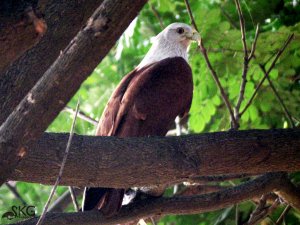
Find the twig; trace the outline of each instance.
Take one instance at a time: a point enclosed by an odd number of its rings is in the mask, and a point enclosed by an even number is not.
[[[256,50],[256,46],[259,34],[259,30],[260,26],[261,25],[257,24],[255,35],[254,40],[251,47],[251,51],[248,57],[249,62],[254,56],[255,50]]]
[[[265,194],[263,195],[262,196],[259,202],[259,203],[256,208],[251,214],[249,220],[243,225],[248,225],[253,224],[262,218],[261,217],[261,216],[264,212],[265,214],[266,208],[266,196]]]
[[[275,225],[281,225],[286,215],[292,207],[289,205],[287,205],[283,211],[282,213],[277,220]]]
[[[242,11],[241,12],[241,8],[240,5],[239,0],[235,0],[235,2],[237,9],[239,17],[241,33],[242,35],[242,41],[244,53],[244,60],[247,61],[248,61],[248,53],[246,40],[245,27],[245,22]]]
[[[227,19],[233,28],[238,29],[238,27],[230,16],[225,10],[223,7],[220,7],[221,11],[223,14]]]
[[[227,95],[226,95],[225,91],[222,86],[215,71],[212,66],[210,61],[208,57],[206,48],[204,47],[202,38],[201,37],[199,43],[198,41],[198,46],[202,54],[203,55],[207,65],[219,89],[224,102],[230,114],[231,122],[231,128],[236,129],[238,128],[238,125],[235,119],[233,111]],[[195,29],[199,32],[192,13],[191,10],[188,0],[184,0],[192,24]]]
[[[283,101],[270,78],[268,74],[266,75],[267,72],[264,66],[260,64],[259,65],[260,69],[262,70],[266,77],[268,81],[271,88],[280,104],[289,122],[291,127],[294,128],[296,128],[295,124],[292,118],[292,117]]]
[[[239,113],[242,102],[244,100],[244,96],[247,80],[247,76],[249,65],[249,63],[253,56],[255,51],[258,36],[259,32],[259,25],[257,25],[257,27],[254,40],[252,46],[250,55],[248,55],[247,43],[246,42],[245,22],[241,8],[239,0],[235,0],[235,2],[239,17],[241,34],[242,38],[242,42],[244,54],[244,59],[242,75],[242,81],[240,87],[239,97],[238,98],[237,103],[234,109],[235,118],[238,124],[240,119]]]
[[[24,200],[17,190],[15,186],[13,186],[8,182],[5,183],[7,187],[14,195],[17,199],[21,201],[23,205],[27,205],[26,201]]]
[[[293,116],[294,117],[292,117],[295,122],[300,123],[300,119],[297,118]]]
[[[80,111],[78,113],[78,118],[80,118],[94,125],[95,126],[99,125],[98,124],[98,121],[85,114],[84,112]],[[73,115],[75,115],[76,111],[70,107],[67,106],[62,110],[69,113]]]
[[[238,206],[240,205],[236,204],[235,205],[235,224],[238,225],[239,223],[239,210]]]
[[[241,117],[252,103],[252,102],[256,95],[258,91],[269,74],[274,67],[277,61],[286,48],[293,38],[294,36],[294,34],[291,34],[287,39],[285,43],[282,48],[278,51],[271,65],[262,79],[256,88],[254,92],[244,108],[240,113],[240,117]]]
[[[58,176],[52,189],[48,199],[45,205],[42,213],[36,225],[41,225],[43,222],[46,216],[47,211],[53,196],[60,181],[61,180],[65,164],[66,164],[67,159],[70,147],[74,133],[75,125],[77,116],[79,109],[79,100],[78,100],[76,108],[76,112],[74,116],[74,119],[72,124],[70,133],[69,137],[65,151],[63,159],[59,172]]]
[[[72,201],[71,195],[69,190],[66,191],[52,203],[53,204],[49,206],[48,211],[49,212],[63,212],[65,208],[67,208]],[[75,195],[78,196],[82,194],[82,190],[78,189],[75,189]]]
[[[151,217],[150,218],[152,225],[156,225],[157,224],[154,219],[155,218]]]
[[[75,211],[78,212],[79,212],[79,207],[76,195],[72,186],[69,186],[69,190],[70,194],[74,207]]]
[[[161,28],[164,29],[165,27],[161,18],[158,12],[154,6],[152,5],[154,4],[149,3],[151,9],[155,17],[156,17],[159,22]]]
[[[263,195],[257,207],[252,213],[247,223],[243,224],[246,225],[254,225],[259,224],[260,220],[261,221],[274,211],[279,205],[280,204],[280,200],[278,197],[271,206],[267,207],[266,204],[266,195]]]
[[[190,5],[188,0],[184,0],[188,13],[193,27],[199,32],[199,31],[195,22],[191,9]]]

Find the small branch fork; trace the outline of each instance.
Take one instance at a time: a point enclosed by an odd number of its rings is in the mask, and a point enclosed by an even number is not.
[[[267,206],[267,195],[263,194],[261,198],[259,203],[256,208],[252,213],[249,220],[243,225],[256,225],[260,223],[263,219],[269,215],[274,212],[275,209],[279,206],[280,202],[280,198],[277,198],[273,203],[271,206]]]
[[[264,82],[267,78],[274,67],[277,61],[288,45],[292,40],[294,36],[294,34],[291,34],[287,39],[283,46],[277,53],[269,68],[266,72],[264,76],[260,82],[259,83],[251,97],[244,108],[240,113],[240,117],[241,117],[252,103],[253,100],[258,92],[258,91]]]
[[[241,36],[244,54],[244,62],[242,76],[242,80],[240,88],[240,92],[238,100],[236,105],[234,109],[235,118],[237,123],[239,124],[239,112],[240,106],[244,98],[244,94],[247,80],[247,75],[249,63],[248,57],[248,53],[246,39],[245,26],[245,22],[241,8],[239,1],[240,0],[235,0],[236,7],[238,12],[240,24]]]
[[[252,44],[250,55],[248,55],[246,43],[244,39],[245,38],[242,39],[244,44],[243,43],[244,49],[244,63],[242,75],[242,82],[241,82],[239,98],[238,97],[237,103],[234,110],[236,120],[239,124],[240,116],[239,112],[241,105],[241,104],[244,99],[245,87],[246,87],[247,79],[247,75],[249,64],[254,55],[259,34],[259,23],[256,28],[256,31],[254,40]],[[245,31],[246,30],[242,29],[242,37],[246,37],[245,36]],[[237,0],[236,0],[236,2],[240,2]]]
[[[235,118],[237,122],[237,123],[239,127],[240,115],[239,113],[241,105],[244,99],[245,90],[247,81],[247,75],[250,61],[254,56],[254,55],[259,34],[259,24],[257,25],[254,40],[251,49],[250,54],[248,54],[248,50],[246,40],[245,22],[243,14],[241,8],[239,0],[235,0],[235,3],[239,17],[241,34],[242,44],[243,45],[244,59],[242,75],[242,80],[240,88],[240,91],[236,106],[235,105],[234,112]]]

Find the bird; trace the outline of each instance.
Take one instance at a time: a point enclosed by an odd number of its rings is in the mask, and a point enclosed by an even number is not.
[[[158,34],[154,39],[151,47],[143,59],[134,70],[130,72],[123,78],[114,91],[109,100],[102,114],[96,130],[96,135],[101,136],[116,136],[122,138],[128,137],[159,136],[165,136],[177,116],[182,117],[188,113],[191,105],[193,94],[193,87],[192,70],[188,63],[188,47],[192,41],[199,41],[200,36],[198,32],[190,26],[184,23],[175,22],[169,25]],[[125,190],[111,188],[85,187],[82,211],[87,211],[96,209],[108,217],[115,215],[121,208]]]

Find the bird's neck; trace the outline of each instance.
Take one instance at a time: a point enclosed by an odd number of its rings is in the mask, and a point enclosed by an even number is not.
[[[167,58],[176,57],[181,57],[185,59],[188,63],[187,50],[187,45],[175,43],[176,42],[171,42],[167,40],[161,35],[162,36],[157,36],[152,46],[141,62],[137,67],[137,69],[140,69],[148,65],[162,60]]]

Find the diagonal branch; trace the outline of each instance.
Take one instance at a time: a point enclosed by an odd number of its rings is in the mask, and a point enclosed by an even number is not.
[[[258,91],[269,74],[275,66],[276,63],[279,58],[286,48],[293,38],[294,36],[294,34],[291,34],[287,39],[284,45],[283,46],[277,53],[269,68],[260,82],[256,88],[254,92],[248,102],[244,108],[240,113],[240,117],[241,117],[252,103],[252,102],[256,95]]]
[[[90,18],[87,23],[60,55],[39,81],[0,127],[0,184],[4,183],[19,161],[26,155],[28,147],[37,139],[54,119],[78,89],[83,81],[89,76],[98,63],[94,61],[90,64],[90,60],[96,56],[101,61],[137,14],[147,1],[145,0],[137,0],[134,5],[130,0],[105,0]]]
[[[102,0],[61,1],[53,0],[48,0],[44,1],[39,1],[39,7],[45,15],[45,19],[47,26],[47,31],[37,44],[32,47],[29,43],[31,39],[29,34],[11,34],[12,38],[8,38],[9,44],[4,40],[0,39],[0,55],[4,56],[2,49],[8,48],[9,54],[16,53],[21,54],[15,57],[15,61],[10,61],[11,65],[7,67],[6,71],[0,71],[0,125],[5,121],[10,114],[47,70],[59,55],[62,49],[64,49],[85,24],[87,20],[97,7],[101,4]],[[87,69],[92,68],[99,63],[98,57],[89,57],[89,61],[85,63],[85,67],[78,68],[82,73],[86,73]],[[24,51],[20,47],[26,45],[27,51],[21,55]],[[8,26],[15,32],[14,26]],[[0,29],[0,35],[6,29]],[[11,58],[6,54],[4,58]]]
[[[270,78],[264,66],[260,64],[259,65],[259,66],[262,71],[266,77],[271,88],[275,95],[283,110],[292,128],[296,128],[296,127],[291,115],[283,101]]]
[[[84,112],[80,111],[78,113],[78,118],[80,118],[95,126],[97,126],[98,125],[98,121],[85,114]],[[63,111],[67,112],[73,115],[77,112],[70,107],[66,106],[67,107],[64,107]]]
[[[164,29],[165,27],[163,21],[160,16],[157,10],[153,4],[149,3],[150,7],[150,8],[152,11],[154,15],[157,19],[159,22],[161,29]]]
[[[251,214],[249,220],[244,224],[242,225],[257,225],[269,215],[274,212],[274,210],[278,207],[280,203],[280,199],[278,198],[276,198],[276,199],[271,206],[267,206],[267,195],[263,194],[256,208]]]
[[[215,70],[214,70],[208,57],[206,48],[204,46],[202,38],[200,38],[198,45],[201,52],[204,57],[205,61],[218,88],[221,94],[223,100],[229,112],[231,121],[231,126],[233,129],[237,129],[238,128],[238,124],[235,119],[231,104],[225,91],[220,82]],[[199,32],[199,31],[196,24],[191,10],[190,5],[188,0],[184,0],[186,5],[191,22],[194,28]]]
[[[69,153],[70,148],[74,134],[75,125],[78,113],[80,101],[78,100],[76,108],[76,110],[71,128],[70,134],[68,140],[66,147],[61,165],[59,171],[59,173],[53,186],[47,201],[44,207],[41,215],[36,225],[41,225],[43,222],[49,207],[51,201],[60,182],[65,166]],[[72,197],[72,193],[71,191],[71,195]]]
[[[28,205],[26,201],[25,201],[17,190],[16,186],[11,185],[8,181],[6,184],[7,187],[20,202],[24,205]]]
[[[289,205],[287,205],[277,220],[275,225],[281,225],[286,215],[289,211],[291,208],[291,206]]]

